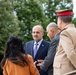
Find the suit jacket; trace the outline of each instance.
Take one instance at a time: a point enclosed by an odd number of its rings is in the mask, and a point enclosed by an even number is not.
[[[48,50],[49,46],[49,43],[47,41],[43,40],[39,48],[35,57],[35,59],[34,56],[33,48],[34,44],[34,40],[26,43],[25,42],[24,49],[28,55],[29,54],[33,56],[31,57],[33,57],[35,62],[36,61],[39,59],[45,60],[44,59],[47,55]],[[37,66],[38,69],[40,73],[40,75],[43,75],[44,71],[42,70]],[[37,63],[36,62],[36,64],[37,64]]]
[[[46,57],[42,63],[42,69],[46,71],[48,70],[48,75],[53,75],[53,62],[56,51],[57,46],[59,42],[59,39],[60,33],[61,32],[57,33],[55,37],[51,40],[50,45],[47,56]]]
[[[76,69],[76,29],[73,24],[70,24],[65,27],[66,29],[61,32],[60,36],[60,40],[58,48],[55,56],[54,63],[54,75],[62,75],[68,72],[72,71]]]
[[[25,66],[21,66],[13,63],[9,60],[7,59],[4,65],[3,70],[3,75],[39,75],[39,73],[35,65],[34,64],[32,57],[33,56],[28,55],[28,58],[30,62],[28,64],[30,65],[28,66],[29,65]]]

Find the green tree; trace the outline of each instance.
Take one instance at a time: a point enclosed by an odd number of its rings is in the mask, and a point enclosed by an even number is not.
[[[33,26],[37,24],[43,25],[44,27],[44,20],[44,19],[48,17],[45,17],[45,16],[42,9],[41,5],[39,4],[38,3],[36,0],[19,0],[21,1],[14,0],[13,3],[14,9],[17,15],[19,21],[20,21],[19,25],[21,29],[20,34],[20,36],[22,36],[24,40],[24,41],[28,41],[32,39],[31,33],[33,33],[31,31]],[[49,21],[47,20],[45,20],[47,22],[45,24]]]
[[[20,20],[19,25],[21,29],[20,34],[24,40],[24,41],[28,41],[32,39],[31,34],[32,33],[31,30],[33,26],[37,24],[41,24],[43,26],[44,30],[45,33],[44,38],[47,39],[46,33],[45,29],[46,31],[46,28],[47,24],[53,21],[56,22],[56,17],[55,10],[59,9],[72,8],[72,1],[70,0],[13,0],[13,2],[12,2],[14,7],[14,11],[15,9],[19,22]]]
[[[13,12],[12,6],[10,0],[0,0],[0,53],[3,52],[5,45],[5,43],[7,39],[9,36],[18,35],[19,33],[20,27],[19,29],[18,22],[18,21],[16,17]]]
[[[51,23],[52,21],[55,22],[56,22],[56,15],[55,11],[59,9],[69,9],[67,8],[72,9],[73,7],[73,5],[72,0],[48,0],[48,3],[46,0],[46,4],[44,1],[43,3],[45,8],[44,10],[45,16],[46,14],[49,18]],[[42,0],[42,1],[43,1],[44,0]]]
[[[74,17],[73,22],[76,28],[76,17],[75,19]]]

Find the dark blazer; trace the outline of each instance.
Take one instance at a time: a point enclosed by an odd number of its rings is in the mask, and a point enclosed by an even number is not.
[[[57,46],[59,42],[60,34],[59,32],[57,35],[56,33],[56,36],[51,40],[50,45],[47,56],[46,57],[42,63],[42,68],[44,71],[48,71],[48,75],[53,75],[53,62],[56,51]]]
[[[29,42],[28,42],[24,44],[24,49],[28,55],[29,54],[33,56],[31,57],[33,57],[35,62],[36,61],[39,59],[45,60],[44,59],[47,55],[48,50],[49,46],[49,42],[48,42],[44,40],[42,42],[38,50],[35,58],[34,59],[33,45],[34,47],[34,40]],[[44,74],[44,70],[43,72],[37,65],[37,67],[40,73],[40,75],[43,75]]]

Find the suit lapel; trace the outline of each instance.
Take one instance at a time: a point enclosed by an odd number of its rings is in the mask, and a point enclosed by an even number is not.
[[[33,52],[34,41],[32,41],[31,44],[30,51],[33,58],[34,58],[34,50]]]

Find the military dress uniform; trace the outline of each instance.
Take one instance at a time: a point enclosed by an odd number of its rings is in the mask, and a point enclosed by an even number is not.
[[[76,34],[75,36],[76,32],[76,29],[74,25],[75,24],[70,23],[72,24],[67,24],[61,32],[60,37],[59,46],[58,44],[56,55],[55,55],[53,67],[54,67],[54,75],[64,75],[62,74],[66,75],[64,74],[72,71],[76,69]],[[72,10],[59,10],[61,11],[57,11],[57,16],[71,16],[72,14]]]

